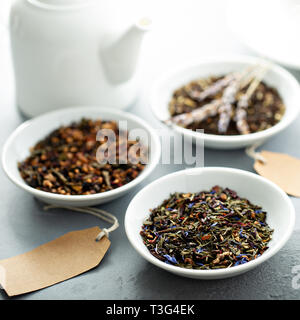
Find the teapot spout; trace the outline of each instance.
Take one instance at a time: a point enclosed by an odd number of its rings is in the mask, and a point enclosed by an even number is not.
[[[107,77],[110,82],[116,84],[128,81],[135,73],[138,60],[140,52],[142,41],[146,32],[150,30],[152,24],[151,20],[147,18],[141,19],[127,30],[123,35],[112,44],[103,51],[102,56]]]

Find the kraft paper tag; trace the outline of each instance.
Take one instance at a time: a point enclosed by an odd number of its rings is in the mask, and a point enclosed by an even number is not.
[[[0,260],[0,284],[9,296],[13,296],[33,291],[47,287],[68,279],[85,272],[97,266],[100,262],[111,244],[107,237],[103,237],[99,242],[94,240],[101,230],[97,227],[92,228],[70,232],[52,241],[42,245],[28,252],[8,259]]]
[[[300,160],[285,154],[272,152],[268,151],[261,151],[260,154],[266,161],[264,164],[262,161],[256,160],[254,164],[254,168],[259,174],[272,181],[280,187],[287,193],[293,196],[300,197]]]

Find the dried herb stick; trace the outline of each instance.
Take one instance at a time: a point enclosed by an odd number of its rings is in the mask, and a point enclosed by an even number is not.
[[[214,96],[217,94],[232,82],[235,78],[235,75],[236,74],[232,73],[215,82],[204,90],[200,92],[197,90],[193,90],[189,92],[189,96],[193,99],[194,99],[200,102],[204,100],[209,97]]]
[[[144,242],[151,254],[161,261],[176,266],[191,269],[215,269],[231,267],[246,263],[257,258],[266,251],[273,232],[266,222],[266,212],[259,206],[253,204],[246,199],[239,197],[236,192],[227,188],[223,189],[219,186],[215,186],[209,191],[204,191],[197,193],[177,193],[173,194],[159,206],[151,211],[150,217],[144,223],[140,233]]]
[[[205,133],[223,135],[236,135],[252,133],[268,129],[278,123],[284,115],[285,109],[283,102],[276,89],[273,88],[261,81],[266,66],[259,67],[257,66],[240,71],[240,75],[231,73],[222,77],[210,77],[193,81],[176,90],[169,104],[170,119],[165,122],[169,125],[174,124],[193,130],[203,129]],[[249,95],[248,90],[252,91]],[[254,90],[250,89],[251,85]]]
[[[226,133],[228,129],[233,113],[233,105],[236,101],[236,96],[241,88],[246,86],[250,82],[252,74],[248,69],[242,71],[236,75],[235,79],[224,89],[223,94],[221,100],[222,100],[222,104],[219,108],[220,117],[218,123],[218,133]],[[246,117],[245,113],[243,117]],[[238,112],[238,106],[237,109]]]
[[[224,90],[224,92],[222,98],[222,104],[219,108],[220,118],[219,116],[218,127],[218,131],[221,133],[225,133],[227,130],[232,116],[233,110],[232,105],[235,101],[235,97],[238,91],[239,87],[239,82],[236,80],[227,87]]]
[[[236,126],[238,130],[241,134],[246,134],[250,133],[249,124],[248,126],[247,117],[247,109],[249,106],[249,101],[252,96],[263,78],[267,70],[267,68],[263,68],[250,84],[246,92],[242,94],[238,100],[236,110],[235,118]]]
[[[189,113],[180,114],[172,118],[172,121],[168,120],[166,122],[169,126],[173,123],[175,123],[181,126],[185,127],[191,124],[195,121],[200,122],[210,117],[217,115],[218,111],[219,108],[221,104],[221,100],[216,100],[212,102],[205,105],[201,108],[198,108]]]

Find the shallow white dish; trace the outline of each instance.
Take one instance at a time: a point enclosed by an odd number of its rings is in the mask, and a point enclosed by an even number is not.
[[[199,279],[215,279],[231,277],[241,274],[254,268],[270,258],[280,250],[290,237],[294,227],[295,221],[295,210],[289,197],[278,187],[273,183],[262,177],[246,171],[231,168],[211,167],[205,168],[196,168],[179,171],[160,178],[143,188],[132,200],[128,207],[125,217],[125,228],[127,236],[131,244],[141,256],[153,264],[172,273],[182,276]],[[263,209],[267,211],[267,223],[274,229],[273,238],[269,244],[269,248],[261,256],[254,260],[247,263],[226,269],[206,270],[196,270],[186,269],[167,264],[159,260],[152,255],[145,246],[139,233],[144,220],[150,215],[149,209],[154,208],[162,203],[162,201],[168,198],[171,193],[178,192],[198,192],[204,190],[208,190],[215,185],[231,188],[236,191],[239,196],[246,198],[254,204],[262,206]]]
[[[295,39],[299,39],[300,19],[300,4],[299,0],[254,0],[248,1],[230,0],[228,4],[227,13],[227,22],[230,28],[243,44],[255,51],[262,56],[273,60],[290,68],[300,69],[300,43]]]
[[[205,147],[220,149],[233,149],[246,147],[256,143],[262,143],[266,140],[285,129],[297,116],[300,110],[299,106],[300,96],[300,87],[296,79],[287,71],[279,66],[272,64],[263,81],[269,85],[276,88],[281,96],[286,107],[286,111],[281,121],[274,126],[266,130],[260,132],[243,135],[225,136],[201,133],[190,130],[176,125],[172,126],[173,130],[178,133],[197,140],[201,142],[204,140]],[[193,80],[214,75],[223,75],[234,71],[238,71],[246,66],[255,64],[259,62],[258,58],[245,56],[234,56],[232,57],[223,57],[202,59],[197,62],[182,66],[177,69],[165,73],[154,85],[150,98],[151,107],[154,114],[158,120],[162,121],[166,120],[170,117],[168,109],[168,105],[174,90],[184,85]]]
[[[129,113],[117,110],[94,106],[90,107],[75,107],[51,112],[27,121],[20,125],[10,136],[7,140],[4,146],[2,156],[2,164],[5,172],[12,182],[18,186],[46,203],[67,206],[91,206],[107,202],[117,198],[123,195],[144,180],[154,169],[159,162],[161,151],[160,141],[158,136],[152,128],[143,120]],[[63,125],[68,125],[74,121],[79,121],[82,117],[96,119],[100,118],[104,120],[126,120],[128,131],[137,128],[145,130],[147,134],[150,145],[150,153],[149,162],[137,178],[125,185],[110,191],[105,192],[92,195],[62,195],[38,190],[31,187],[24,182],[19,173],[17,166],[17,162],[25,159],[29,154],[29,149],[55,129]],[[141,140],[143,143],[143,136]]]

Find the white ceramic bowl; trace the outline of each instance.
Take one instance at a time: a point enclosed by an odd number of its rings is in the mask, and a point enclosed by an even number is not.
[[[4,145],[2,157],[2,163],[4,170],[9,178],[18,186],[46,203],[67,206],[91,206],[107,202],[117,198],[123,195],[144,180],[153,170],[159,162],[161,151],[160,141],[158,136],[155,132],[146,122],[131,114],[119,110],[100,107],[74,107],[48,113],[23,123],[13,132]],[[29,148],[33,146],[47,135],[53,130],[63,125],[68,125],[74,121],[79,121],[82,117],[96,119],[100,118],[104,120],[126,120],[128,131],[138,128],[144,130],[147,134],[148,142],[144,141],[146,145],[150,141],[150,153],[149,162],[139,176],[127,184],[113,190],[92,195],[61,195],[38,190],[31,187],[24,182],[19,173],[17,166],[17,162],[25,159],[29,154]],[[141,140],[143,143],[143,136]]]
[[[277,186],[273,183],[262,177],[249,172],[236,169],[216,167],[209,167],[205,168],[196,168],[179,171],[162,177],[143,188],[132,200],[128,207],[125,217],[125,228],[127,236],[130,242],[140,255],[150,262],[159,267],[175,274],[182,276],[199,279],[214,279],[232,277],[250,270],[267,260],[279,251],[289,238],[292,232],[295,222],[295,211],[291,201],[287,195]],[[262,206],[263,209],[267,211],[267,223],[274,229],[273,238],[269,243],[269,247],[261,256],[254,260],[244,264],[225,269],[205,270],[194,270],[182,268],[167,264],[159,260],[152,255],[145,246],[139,233],[144,220],[149,216],[149,209],[154,208],[161,204],[163,200],[167,199],[171,193],[178,192],[198,192],[204,190],[208,190],[215,185],[231,188],[236,191],[240,197],[244,197],[250,200],[254,204]]]
[[[178,133],[204,141],[205,147],[220,149],[233,149],[246,147],[258,143],[262,143],[266,140],[285,129],[297,116],[299,112],[300,92],[300,87],[296,79],[287,71],[278,65],[272,64],[264,79],[267,84],[277,89],[286,107],[285,114],[279,123],[268,129],[260,132],[243,135],[225,136],[201,133],[197,132],[174,125],[172,128]],[[166,73],[155,83],[150,98],[151,107],[154,114],[158,120],[162,121],[166,120],[170,117],[168,109],[168,105],[174,90],[184,85],[193,80],[214,75],[223,75],[234,71],[238,71],[246,66],[256,64],[259,58],[244,56],[235,56],[226,58],[216,58],[202,59],[201,61],[186,65]]]

